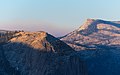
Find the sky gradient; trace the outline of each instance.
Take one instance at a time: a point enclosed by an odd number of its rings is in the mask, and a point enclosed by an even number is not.
[[[72,31],[77,28],[88,18],[102,19],[109,20],[119,20],[120,22],[120,9],[119,11],[120,4],[120,0],[0,0],[0,29],[11,30],[17,30],[36,31],[47,31],[47,32],[52,34],[55,36],[59,36],[67,34],[67,33]]]

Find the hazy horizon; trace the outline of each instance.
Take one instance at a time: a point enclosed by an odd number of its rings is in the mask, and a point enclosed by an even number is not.
[[[61,36],[66,34],[72,31],[77,28],[88,18],[98,19],[111,20],[116,20],[120,21],[120,17],[119,16],[120,10],[118,10],[120,6],[119,3],[120,1],[118,0],[99,0],[101,1],[93,0],[55,0],[1,0],[0,3],[0,17],[0,29],[9,30],[17,30],[36,31],[45,31],[54,35],[55,36]]]

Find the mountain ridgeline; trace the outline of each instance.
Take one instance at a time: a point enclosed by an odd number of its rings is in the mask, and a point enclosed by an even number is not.
[[[64,36],[63,36],[59,39],[46,32],[42,31],[37,32],[17,31],[11,31],[1,30],[0,33],[0,75],[119,75],[120,67],[120,21],[108,21],[97,19],[87,19],[86,22],[77,29]]]

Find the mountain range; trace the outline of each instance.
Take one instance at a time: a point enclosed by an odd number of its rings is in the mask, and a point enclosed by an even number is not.
[[[19,31],[14,31],[0,30],[0,75],[119,75],[120,67],[120,39],[120,21],[107,21],[99,19],[87,19],[86,22],[77,29],[59,38],[57,38],[46,32],[42,31],[35,32]]]

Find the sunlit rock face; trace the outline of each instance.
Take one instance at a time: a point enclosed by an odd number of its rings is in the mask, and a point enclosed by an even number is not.
[[[90,47],[93,48],[97,45],[120,45],[120,22],[118,21],[106,21],[98,19],[87,19],[87,20],[84,24],[74,31],[68,34],[61,38],[61,40],[65,42],[76,50],[83,50]]]
[[[88,70],[84,69],[85,63],[81,60],[80,55],[76,53],[73,49],[63,42],[51,35],[47,33],[42,31],[38,32],[27,32],[19,31],[21,32],[17,32],[11,35],[13,36],[12,37],[6,41],[2,41],[2,42],[0,46],[1,47],[0,52],[1,55],[0,60],[1,62],[5,62],[4,63],[3,67],[1,64],[0,69],[0,74],[3,75],[83,75],[87,73],[86,71]],[[6,34],[5,36],[4,34],[4,38],[9,36],[12,36]],[[8,65],[9,66],[4,66],[4,65]]]
[[[14,36],[15,37],[9,40],[10,43],[15,43],[13,42],[17,43],[15,42],[20,43],[22,43],[27,45],[35,49],[38,49],[40,51],[47,52],[45,51],[51,52],[49,51],[57,53],[62,52],[67,52],[68,51],[69,53],[70,49],[72,52],[72,48],[71,48],[63,42],[49,34],[45,32],[41,31],[39,32],[20,32],[15,34]]]

